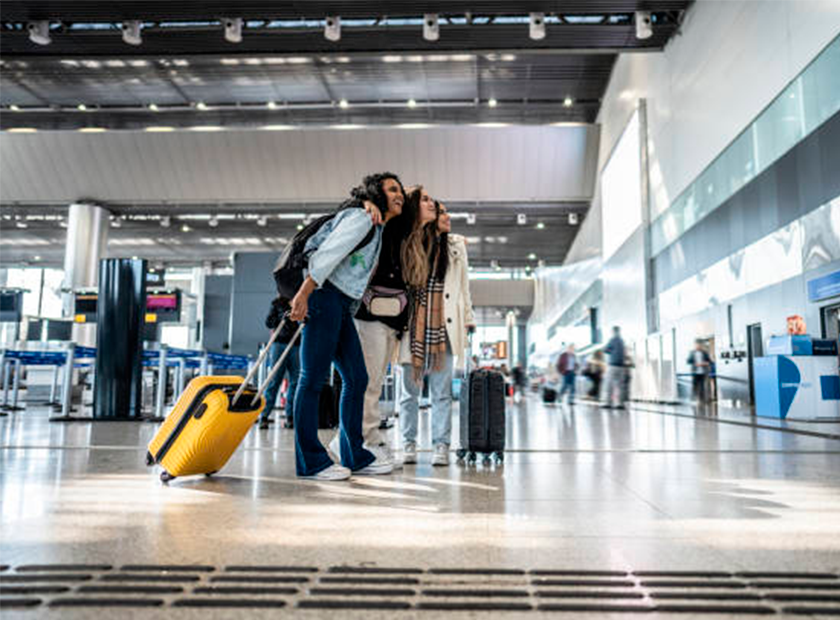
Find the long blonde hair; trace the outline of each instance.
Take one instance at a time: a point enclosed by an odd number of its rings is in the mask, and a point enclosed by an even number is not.
[[[410,233],[402,245],[401,254],[402,273],[406,284],[412,288],[421,288],[426,286],[429,275],[430,255],[435,250],[436,220],[421,226],[420,221],[420,202],[423,188],[420,184],[406,189],[406,205],[411,207],[404,210],[417,214]]]

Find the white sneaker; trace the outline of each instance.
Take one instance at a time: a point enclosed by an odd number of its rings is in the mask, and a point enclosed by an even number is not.
[[[376,460],[369,465],[352,473],[355,475],[383,475],[392,473],[394,466],[393,462],[389,460],[386,460],[377,455]]]
[[[333,465],[312,476],[305,476],[304,478],[313,480],[326,481],[335,481],[346,480],[350,478],[352,473],[351,470],[338,464],[333,464]]]
[[[403,451],[403,464],[413,464],[417,463],[417,452],[416,443],[410,442],[406,443]]]
[[[440,443],[436,445],[434,449],[434,453],[432,459],[432,465],[437,466],[449,466],[449,445]]]
[[[329,443],[328,448],[331,453],[335,456],[335,460],[340,463],[341,462],[340,447],[340,431],[335,434],[333,439]]]

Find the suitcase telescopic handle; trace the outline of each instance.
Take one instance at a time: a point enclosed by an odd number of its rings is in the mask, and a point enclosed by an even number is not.
[[[264,392],[283,364],[288,356],[291,352],[305,325],[305,319],[300,322],[298,327],[281,356],[275,363],[265,380],[259,388],[251,402],[251,406],[255,405],[262,396]]]

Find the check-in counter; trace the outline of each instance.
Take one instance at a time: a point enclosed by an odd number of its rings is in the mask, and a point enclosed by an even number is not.
[[[808,336],[777,336],[771,338],[766,348],[767,355],[755,359],[753,369],[756,399],[756,412],[758,416],[797,420],[840,419],[840,374],[838,370],[838,341],[812,339]]]

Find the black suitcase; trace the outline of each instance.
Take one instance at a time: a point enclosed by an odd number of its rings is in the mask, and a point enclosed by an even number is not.
[[[476,462],[478,452],[484,454],[484,461],[488,463],[493,455],[500,463],[503,459],[506,434],[505,379],[501,372],[481,369],[471,372],[462,384],[460,402],[460,435],[461,449],[456,453],[460,460],[466,457],[469,462]]]
[[[543,387],[542,392],[542,399],[543,403],[550,404],[555,403],[557,399],[557,391],[550,387]]]

